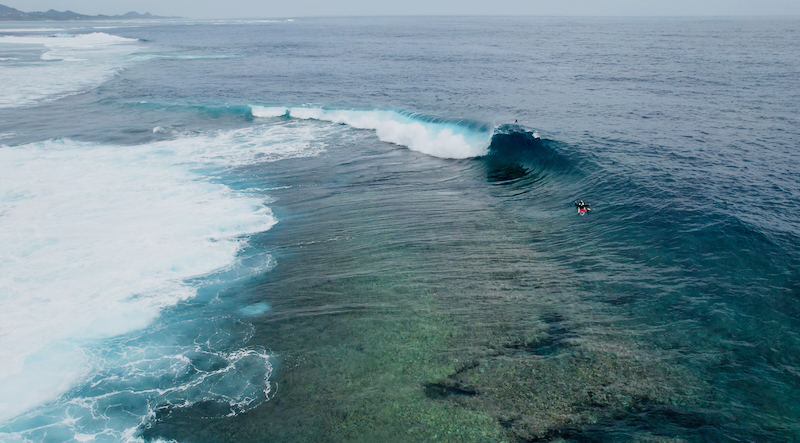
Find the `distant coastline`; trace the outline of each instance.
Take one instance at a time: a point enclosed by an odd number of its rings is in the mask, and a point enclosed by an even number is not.
[[[164,17],[153,15],[148,12],[141,14],[132,11],[122,15],[116,15],[112,16],[106,15],[98,15],[92,16],[80,14],[70,11],[61,12],[52,9],[45,12],[25,12],[0,4],[0,21],[64,21],[87,20],[104,20],[127,19],[172,19],[181,17]]]

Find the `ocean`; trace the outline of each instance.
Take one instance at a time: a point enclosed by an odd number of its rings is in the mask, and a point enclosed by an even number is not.
[[[385,17],[259,20],[2,23],[0,36],[0,442],[578,442],[800,442],[800,64],[800,18]],[[578,215],[574,201],[588,202],[591,212]]]

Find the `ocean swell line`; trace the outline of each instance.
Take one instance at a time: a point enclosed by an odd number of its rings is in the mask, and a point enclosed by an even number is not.
[[[442,158],[462,159],[487,155],[492,133],[476,130],[455,124],[425,121],[412,115],[389,110],[340,110],[304,107],[268,107],[251,105],[251,110],[254,117],[263,118],[289,117],[306,120],[316,120],[344,124],[359,129],[375,130],[379,140],[406,147],[415,151]]]

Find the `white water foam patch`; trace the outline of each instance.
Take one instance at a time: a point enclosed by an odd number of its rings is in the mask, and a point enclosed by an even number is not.
[[[133,61],[130,56],[142,49],[135,40],[102,33],[74,35],[62,34],[51,36],[8,36],[0,37],[0,48],[18,51],[45,51],[37,62],[17,63],[4,67],[0,72],[0,108],[28,106],[82,92],[98,86]]]
[[[228,403],[233,412],[267,398],[268,385],[237,387],[235,377],[217,385],[209,370],[197,372],[203,364],[193,360],[194,370],[169,362],[205,343],[203,352],[233,367],[246,362],[247,380],[267,379],[271,368],[264,350],[250,350],[244,359],[222,352],[223,346],[209,346],[209,336],[219,337],[219,324],[188,340],[185,328],[162,334],[161,339],[126,339],[117,346],[96,348],[107,341],[146,328],[166,309],[197,295],[197,286],[188,280],[202,276],[215,285],[264,271],[270,260],[239,260],[246,234],[268,230],[276,221],[262,198],[205,180],[197,171],[218,175],[221,169],[290,157],[314,155],[322,149],[311,140],[319,136],[310,129],[304,132],[286,128],[258,127],[130,147],[105,146],[60,140],[15,147],[0,147],[0,230],[3,234],[3,247],[0,251],[0,387],[0,440],[14,436],[36,442],[39,428],[31,423],[49,422],[46,432],[60,432],[69,435],[115,434],[140,426],[161,402],[186,405],[206,399]],[[140,416],[124,410],[111,418],[100,418],[103,400],[129,388],[136,383]],[[108,388],[102,392],[65,394],[88,377],[95,379],[88,388],[102,384]],[[146,381],[174,377],[177,385],[148,387]],[[88,398],[85,416],[73,409],[76,398]],[[183,401],[168,392],[190,392]],[[80,427],[69,420],[80,415]]]
[[[52,404],[26,413],[0,426],[0,439],[7,443],[43,441],[100,441],[145,443],[139,434],[158,413],[190,407],[200,402],[204,405],[202,418],[230,417],[249,410],[269,399],[274,387],[269,381],[272,371],[270,356],[264,349],[244,349],[228,352],[219,349],[240,346],[252,337],[253,328],[244,331],[242,322],[224,317],[216,319],[198,319],[166,324],[159,328],[113,341],[107,348],[98,350],[90,363],[93,376]]]
[[[177,175],[174,167],[157,163],[155,155],[133,149],[89,146],[68,142],[54,142],[0,150],[3,182],[0,194],[0,226],[5,234],[0,279],[0,361],[0,421],[50,399],[82,375],[81,341],[117,336],[146,326],[165,308],[194,295],[194,290],[181,281],[216,270],[233,261],[241,246],[237,236],[269,229],[275,221],[266,206],[256,199],[239,196],[226,187],[198,181],[185,173]]]
[[[411,116],[392,111],[378,110],[365,111],[353,110],[331,110],[320,108],[297,107],[291,108],[251,106],[254,117],[275,117],[286,115],[294,118],[319,120],[345,124],[355,128],[375,130],[379,140],[403,146],[415,151],[438,157],[460,159],[487,155],[491,134],[471,130],[457,125],[422,121]]]
[[[330,129],[295,125],[286,125],[282,126],[257,126],[203,136],[180,139],[166,143],[173,152],[189,165],[201,168],[223,164],[227,166],[238,166],[268,162],[291,158],[298,158],[316,156],[325,150],[324,140]]]

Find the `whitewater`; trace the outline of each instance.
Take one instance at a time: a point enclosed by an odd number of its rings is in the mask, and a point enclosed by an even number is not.
[[[384,110],[344,110],[300,107],[294,108],[251,106],[252,114],[256,117],[280,117],[285,116],[293,118],[318,120],[349,125],[354,128],[375,130],[380,140],[396,144],[420,152],[442,158],[467,158],[487,155],[491,136],[491,131],[476,131],[462,125],[430,121],[423,116]]]

